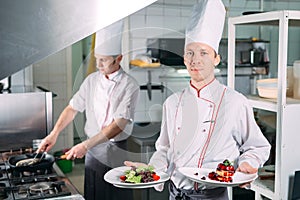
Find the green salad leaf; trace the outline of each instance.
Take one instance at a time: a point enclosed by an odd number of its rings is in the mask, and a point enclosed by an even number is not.
[[[146,181],[142,179],[144,179],[150,176],[151,179],[154,172],[154,167],[152,166],[142,166],[135,168],[136,167],[132,167],[130,170],[126,170],[125,173],[126,180],[124,181],[131,183],[140,183]]]

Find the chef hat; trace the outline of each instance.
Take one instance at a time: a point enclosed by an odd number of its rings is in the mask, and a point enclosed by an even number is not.
[[[97,30],[95,41],[95,48],[94,53],[96,54],[108,56],[117,55],[122,54],[122,41],[123,21],[121,20],[119,21],[114,23],[98,31]]]
[[[185,45],[186,45],[192,42],[198,42],[207,44],[211,47],[218,53],[219,42],[220,42],[222,35],[224,24],[226,11],[224,6],[221,0],[200,0],[194,7],[188,24],[186,30],[186,34]]]

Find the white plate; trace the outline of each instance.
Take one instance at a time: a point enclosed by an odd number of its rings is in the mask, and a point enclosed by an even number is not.
[[[117,187],[124,188],[139,189],[144,188],[148,188],[153,187],[158,184],[162,183],[168,180],[169,180],[169,175],[163,172],[156,172],[157,175],[160,176],[160,179],[156,181],[145,183],[126,183],[121,181],[120,178],[121,175],[124,175],[125,171],[131,169],[131,167],[123,166],[121,167],[119,167],[112,169],[105,174],[104,176],[104,180],[112,184]]]
[[[183,167],[181,168],[179,168],[179,173],[180,171],[183,175],[196,182],[212,185],[216,186],[217,187],[234,187],[245,183],[250,182],[254,180],[258,177],[257,173],[253,174],[247,174],[239,172],[235,172],[234,176],[233,177],[233,181],[231,182],[222,182],[214,180],[212,180],[208,178],[208,174],[213,171],[216,171],[213,169],[199,168]],[[205,176],[205,180],[200,179]]]

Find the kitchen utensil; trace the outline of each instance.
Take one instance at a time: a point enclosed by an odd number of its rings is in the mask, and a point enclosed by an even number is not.
[[[56,152],[55,154],[54,152],[55,160],[55,161],[58,166],[62,171],[64,173],[68,173],[72,171],[73,167],[73,160],[68,160],[66,159],[67,155],[65,154],[60,154],[60,152]]]
[[[65,155],[60,155],[58,156],[54,154],[54,157],[55,161],[66,160],[68,159],[66,159],[68,155],[64,154]],[[70,161],[72,161],[71,159]]]
[[[264,53],[263,50],[257,49],[253,49],[251,50],[250,51],[250,64],[254,65],[258,65],[262,63],[263,61],[263,57]]]
[[[43,152],[41,156],[38,158],[38,155],[40,154],[36,154],[33,158],[30,158],[18,161],[16,164],[17,167],[22,166],[27,166],[35,164],[41,161],[43,158],[45,154],[45,152]]]
[[[26,159],[34,158],[36,154],[35,153],[29,154],[25,154],[13,156],[9,157],[8,161],[8,165],[14,170],[22,172],[23,171],[34,171],[38,170],[47,169],[51,168],[55,160],[55,158],[51,155],[45,152],[46,153],[38,154],[37,158],[41,158],[42,159],[38,162],[31,165],[25,166],[16,166],[17,162]]]

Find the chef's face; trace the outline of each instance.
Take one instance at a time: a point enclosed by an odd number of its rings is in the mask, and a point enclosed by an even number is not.
[[[105,56],[97,54],[95,54],[96,64],[96,65],[100,72],[104,75],[108,75],[116,71],[120,68],[120,63],[122,59],[122,55],[114,56]]]
[[[219,64],[220,60],[220,56],[215,53],[214,49],[207,45],[202,43],[198,43],[194,42],[196,43],[190,43],[186,46],[185,51],[184,58],[184,62],[191,77],[192,82],[201,82],[208,83],[214,79],[214,70],[215,66]]]

